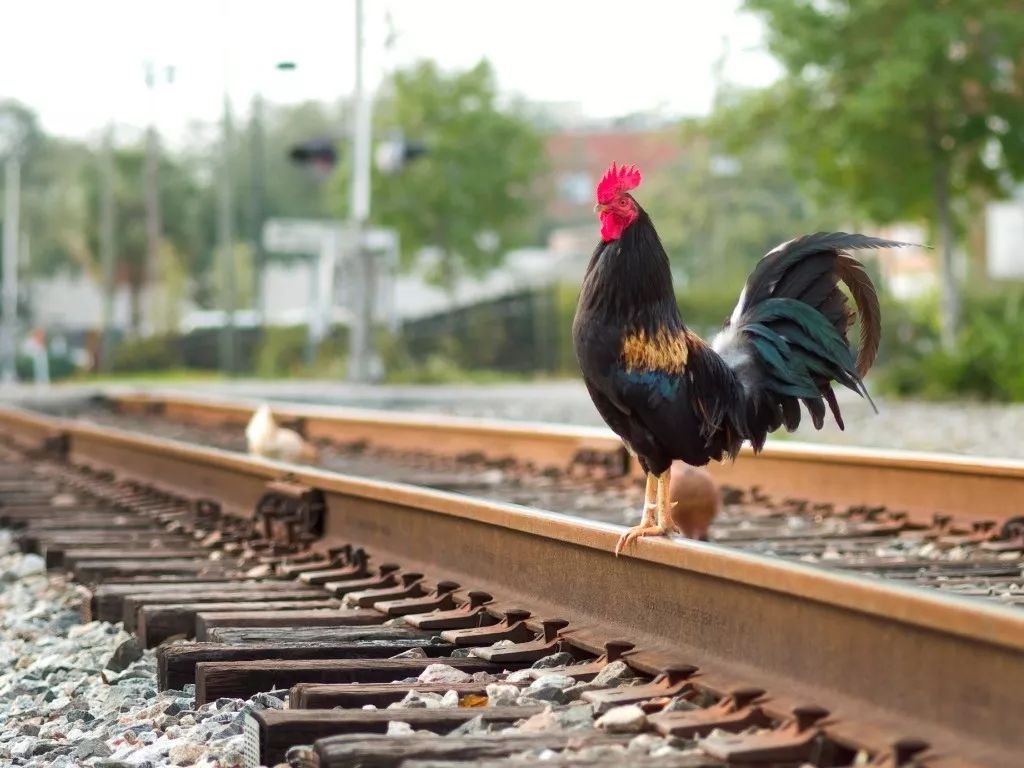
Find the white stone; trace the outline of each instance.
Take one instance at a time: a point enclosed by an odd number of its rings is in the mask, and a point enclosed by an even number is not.
[[[523,669],[512,672],[505,678],[508,683],[516,684],[531,683],[537,675],[537,670],[529,669]]]
[[[497,707],[514,705],[519,696],[520,691],[517,686],[499,683],[493,683],[486,686],[486,692],[488,699],[488,706]]]
[[[640,733],[647,725],[647,717],[643,710],[637,705],[627,705],[612,708],[596,721],[595,726],[610,733]]]
[[[556,730],[560,728],[559,719],[550,708],[546,708],[545,710],[532,716],[517,726],[516,730],[529,733]]]
[[[37,554],[26,554],[20,559],[10,571],[15,577],[19,579],[34,575],[42,574],[46,572],[45,560]]]
[[[631,678],[635,676],[631,669],[621,661],[614,661],[606,666],[595,676],[591,682],[596,686],[612,686],[617,685],[620,681]]]
[[[203,745],[192,742],[184,742],[173,747],[169,750],[168,757],[172,765],[179,766],[184,766],[191,765],[203,758],[206,753],[206,749]]]
[[[531,683],[527,690],[535,690],[543,688],[553,687],[565,690],[576,684],[576,680],[566,675],[557,673],[545,674],[538,677]]]
[[[471,676],[465,672],[442,664],[433,664],[426,667],[418,677],[419,682],[427,683],[454,684],[469,682],[471,680]]]
[[[401,701],[388,705],[387,709],[414,708],[419,708],[436,709],[442,707],[442,695],[434,692],[421,692],[411,689]]]

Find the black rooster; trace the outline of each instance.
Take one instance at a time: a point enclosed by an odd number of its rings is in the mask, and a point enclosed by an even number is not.
[[[588,264],[573,325],[574,348],[590,395],[604,420],[636,455],[647,476],[643,521],[620,537],[615,553],[636,537],[668,533],[669,465],[677,458],[695,467],[736,455],[745,440],[759,452],[769,433],[784,425],[790,432],[800,425],[802,401],[817,429],[823,426],[827,405],[841,429],[844,423],[831,384],[835,381],[867,397],[862,380],[875,358],[880,337],[880,310],[874,286],[860,263],[845,251],[907,245],[858,234],[822,233],[807,235],[780,245],[763,257],[748,279],[731,316],[710,346],[686,327],[681,318],[673,290],[669,261],[651,220],[629,192],[640,184],[640,173],[633,167],[617,168],[614,162],[596,189],[602,239]],[[841,280],[848,287],[861,318],[860,348],[856,361],[845,337],[855,315],[838,285]]]

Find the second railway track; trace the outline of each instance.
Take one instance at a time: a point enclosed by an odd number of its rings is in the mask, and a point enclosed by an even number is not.
[[[249,458],[230,452],[12,410],[0,411],[0,428],[13,469],[0,482],[0,523],[20,528],[21,541],[89,587],[88,616],[123,621],[152,646],[177,635],[204,638],[200,643],[167,643],[159,649],[163,686],[196,682],[198,703],[222,695],[248,695],[272,686],[291,687],[291,710],[252,719],[250,734],[254,763],[279,761],[288,746],[316,741],[313,757],[323,765],[395,765],[422,757],[439,766],[469,755],[517,764],[514,755],[529,745],[495,736],[493,742],[418,742],[340,734],[379,732],[390,718],[442,733],[481,713],[496,724],[536,713],[495,707],[430,716],[392,709],[376,714],[358,709],[364,703],[384,704],[424,685],[406,681],[434,661],[499,678],[557,650],[571,654],[561,672],[584,683],[617,658],[650,683],[586,691],[582,696],[595,711],[633,702],[643,705],[648,733],[707,737],[691,762],[660,762],[665,765],[853,765],[859,752],[880,765],[1018,765],[1024,738],[1015,725],[1024,688],[1024,613],[1014,606],[1014,533],[992,534],[1012,510],[1007,488],[1022,483],[1011,465],[991,464],[988,473],[961,467],[960,482],[988,492],[992,525],[973,525],[982,515],[964,514],[964,531],[944,519],[924,522],[936,546],[967,549],[990,541],[985,571],[928,577],[986,591],[1005,582],[1000,601],[987,602],[814,567],[713,545],[649,541],[625,558],[610,554],[619,528],[489,500]],[[531,455],[538,471],[571,455],[600,476],[622,458],[599,434],[550,431],[548,459],[532,447],[516,447],[512,429],[501,446],[513,458]],[[878,468],[878,483],[860,482],[862,509],[851,522],[868,526],[902,519],[871,508],[900,473],[943,473],[935,459]],[[830,476],[824,454],[816,496],[777,477],[758,484],[800,513],[841,486],[854,502],[849,465]],[[554,731],[531,738],[566,751],[559,764],[572,764],[572,744],[616,738],[603,730]],[[918,519],[932,504],[933,488],[910,506],[906,487],[898,503]],[[333,423],[336,444],[352,443],[353,420]],[[382,626],[384,620],[413,611],[426,616],[412,625]],[[400,447],[379,418],[373,436],[391,451]],[[434,451],[464,456],[467,440],[443,445],[434,434]],[[476,704],[482,686],[469,680],[457,693]],[[408,453],[417,432],[395,421]],[[427,658],[384,659],[420,647]],[[752,478],[774,474],[756,459]],[[795,556],[808,540],[787,537]],[[477,634],[445,634],[470,625]]]

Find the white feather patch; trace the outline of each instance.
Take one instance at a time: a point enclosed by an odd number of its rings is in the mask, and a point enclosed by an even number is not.
[[[737,325],[742,315],[745,308],[744,306],[746,297],[746,286],[744,286],[743,290],[742,290],[737,303],[730,317],[730,325],[735,326]]]
[[[717,334],[712,341],[712,348],[735,374],[745,389],[749,390],[756,382],[757,375],[753,359],[748,349],[743,344],[735,326],[725,329]]]

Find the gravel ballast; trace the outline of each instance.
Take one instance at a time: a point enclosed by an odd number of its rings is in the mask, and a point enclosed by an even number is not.
[[[286,691],[257,694],[248,700],[221,699],[195,709],[193,686],[157,692],[155,650],[142,650],[136,639],[117,624],[102,622],[79,623],[81,592],[62,575],[48,574],[39,555],[18,553],[7,530],[0,532],[0,765],[33,767],[162,768],[166,766],[197,766],[201,768],[232,768],[245,765],[244,720],[250,711],[285,708]],[[443,694],[414,692],[388,709],[398,709],[388,727],[388,734],[445,739],[403,723],[404,713],[422,708],[528,706],[535,712],[537,704],[549,704],[545,711],[512,723],[490,723],[480,716],[467,721],[451,735],[458,737],[498,733],[523,736],[550,733],[626,733],[623,743],[569,750],[578,759],[621,759],[699,756],[695,742],[638,733],[647,723],[639,707],[613,709],[595,724],[593,707],[580,699],[581,692],[632,682],[628,667],[619,661],[609,665],[596,680],[582,685],[569,675],[547,671],[566,662],[565,654],[554,654],[500,682],[480,672],[480,679],[437,663],[409,682],[481,682],[487,687],[485,700],[467,704],[453,689]],[[523,747],[522,757],[542,762],[556,755],[548,749]],[[295,757],[309,749],[298,745],[290,751]]]
[[[155,768],[159,766],[194,766],[217,768],[242,765],[243,744],[242,725],[246,711],[285,706],[279,698],[262,693],[249,700],[223,699],[194,710],[193,689],[157,692],[155,652],[139,650],[135,639],[118,626],[105,622],[79,623],[79,591],[62,576],[47,574],[40,556],[17,552],[7,531],[0,530],[0,765],[63,768],[78,766]]]

